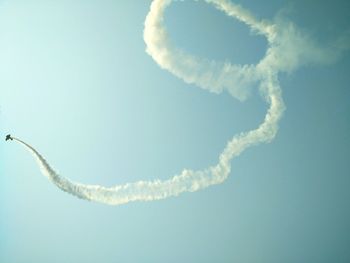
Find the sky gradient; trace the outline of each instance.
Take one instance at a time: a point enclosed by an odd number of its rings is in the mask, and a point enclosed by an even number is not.
[[[41,174],[31,156],[18,145],[0,142],[0,186],[0,262],[10,262],[298,262],[349,262],[350,256],[348,249],[350,228],[349,189],[350,124],[349,53],[343,53],[336,63],[328,65],[310,65],[279,77],[287,110],[280,124],[279,133],[272,143],[249,149],[232,162],[232,171],[227,181],[199,192],[155,202],[141,202],[114,207],[83,201],[58,190]],[[0,1],[0,102],[1,110],[0,121],[2,136],[10,133],[34,145],[61,174],[75,181],[108,186],[141,180],[167,179],[185,168],[200,169],[216,163],[228,140],[238,133],[256,128],[262,122],[267,107],[256,89],[244,103],[232,98],[227,92],[216,95],[186,83],[159,67],[145,51],[143,36],[144,20],[149,10],[150,1],[99,1],[57,1]],[[166,12],[165,24],[175,45],[197,56],[234,63],[257,63],[264,55],[268,43],[263,37],[252,35],[249,28],[201,1],[174,2]],[[258,16],[272,20],[278,13],[286,16],[320,44],[327,45],[349,30],[348,1],[319,1],[317,7],[312,0],[291,2],[277,1],[236,1]]]

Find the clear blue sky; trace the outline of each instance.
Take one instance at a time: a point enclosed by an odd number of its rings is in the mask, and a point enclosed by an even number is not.
[[[12,263],[81,262],[248,262],[308,262],[350,262],[350,198],[350,124],[350,53],[345,53],[335,65],[304,67],[291,74],[279,75],[287,108],[276,139],[271,143],[249,149],[232,162],[232,171],[228,181],[202,191],[160,201],[131,203],[123,206],[109,206],[80,200],[57,189],[41,174],[31,155],[17,144],[0,141],[0,262]],[[188,84],[161,69],[145,52],[143,25],[151,1],[81,1],[67,1],[13,0],[0,2],[0,120],[1,138],[10,133],[34,145],[61,174],[75,181],[109,186],[138,180],[167,179],[185,168],[200,169],[216,163],[218,156],[232,135],[258,127],[265,114],[266,106],[257,91],[245,102],[239,102],[226,93],[215,95]],[[174,2],[166,12],[165,23],[175,44],[190,53],[203,57],[235,63],[257,63],[264,55],[267,43],[263,37],[252,35],[246,26],[224,15],[202,1]],[[345,0],[325,1],[298,0],[292,1],[242,1],[236,1],[260,17],[271,19],[281,10],[302,29],[322,44],[330,42],[349,29],[350,2]]]

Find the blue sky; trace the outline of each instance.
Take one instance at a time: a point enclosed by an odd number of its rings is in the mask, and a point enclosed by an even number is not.
[[[350,124],[349,83],[350,54],[344,53],[335,64],[306,66],[292,73],[279,75],[284,98],[287,109],[280,123],[279,132],[273,142],[249,149],[233,161],[230,176],[224,183],[201,191],[159,201],[130,203],[122,206],[108,206],[80,200],[57,189],[41,174],[31,155],[18,145],[0,142],[0,210],[0,262],[9,262],[299,262],[349,262],[350,256],[348,249],[350,228],[349,189]],[[233,135],[256,128],[263,120],[267,107],[256,89],[245,102],[239,102],[226,92],[216,95],[186,83],[159,67],[145,51],[143,36],[144,20],[149,10],[150,1],[59,1],[0,1],[0,118],[1,136],[11,133],[35,146],[61,174],[75,181],[108,186],[141,180],[167,179],[185,168],[201,169],[216,163],[219,155]],[[264,55],[268,43],[263,37],[252,35],[247,26],[225,15],[201,1],[174,2],[166,11],[165,24],[175,45],[200,57],[235,63],[257,63]],[[349,29],[348,12],[350,6],[347,1],[296,1],[236,1],[259,17],[270,19],[281,12],[319,43],[326,46]]]

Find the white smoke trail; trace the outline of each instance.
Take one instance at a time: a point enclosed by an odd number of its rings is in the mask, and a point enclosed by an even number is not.
[[[233,137],[222,152],[216,165],[200,171],[183,170],[182,173],[167,180],[145,181],[140,181],[112,187],[106,187],[95,185],[85,185],[71,181],[57,174],[46,161],[33,147],[18,139],[13,138],[18,142],[24,145],[36,158],[44,175],[61,189],[80,198],[112,205],[117,205],[135,201],[146,201],[157,200],[179,195],[184,192],[194,192],[212,185],[222,183],[229,175],[231,168],[231,160],[249,147],[264,142],[270,142],[276,135],[278,128],[278,123],[285,109],[279,85],[278,76],[279,71],[291,71],[303,63],[327,59],[320,49],[305,37],[290,23],[274,23],[270,21],[257,19],[254,15],[240,6],[232,3],[228,0],[205,0],[205,2],[212,4],[218,9],[246,24],[256,33],[265,36],[268,42],[268,49],[264,58],[256,65],[234,65],[227,63],[221,63],[195,57],[173,46],[163,25],[163,17],[165,9],[173,1],[169,0],[154,0],[151,5],[150,11],[145,21],[144,37],[148,53],[160,66],[188,83],[192,83],[211,92],[220,93],[225,90],[238,99],[243,100],[248,96],[250,87],[255,83],[260,82],[260,90],[269,107],[263,123],[256,129]]]

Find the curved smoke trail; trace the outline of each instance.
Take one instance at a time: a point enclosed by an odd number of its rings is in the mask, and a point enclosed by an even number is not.
[[[145,20],[144,39],[147,46],[147,52],[160,66],[188,83],[192,83],[211,92],[219,93],[226,90],[233,96],[240,100],[244,100],[248,95],[249,88],[255,83],[259,83],[260,90],[269,107],[263,123],[256,129],[233,137],[229,142],[219,157],[217,165],[198,171],[184,170],[179,174],[167,180],[141,181],[108,187],[93,185],[85,185],[71,181],[57,174],[34,148],[19,139],[13,138],[18,142],[24,145],[36,158],[44,175],[61,189],[80,198],[112,205],[117,205],[135,201],[146,201],[157,200],[179,195],[184,192],[194,192],[212,185],[222,183],[229,175],[231,168],[231,160],[247,148],[260,143],[269,142],[275,137],[278,129],[278,123],[285,109],[278,80],[278,73],[282,71],[290,71],[307,62],[314,61],[326,61],[327,57],[321,50],[299,32],[292,23],[275,23],[265,20],[259,20],[247,10],[227,0],[205,0],[227,15],[237,19],[250,27],[254,33],[264,35],[268,42],[268,49],[264,58],[256,65],[233,65],[229,63],[221,63],[195,57],[173,46],[163,25],[163,17],[165,9],[173,1],[169,0],[154,0],[151,5],[150,11]]]

